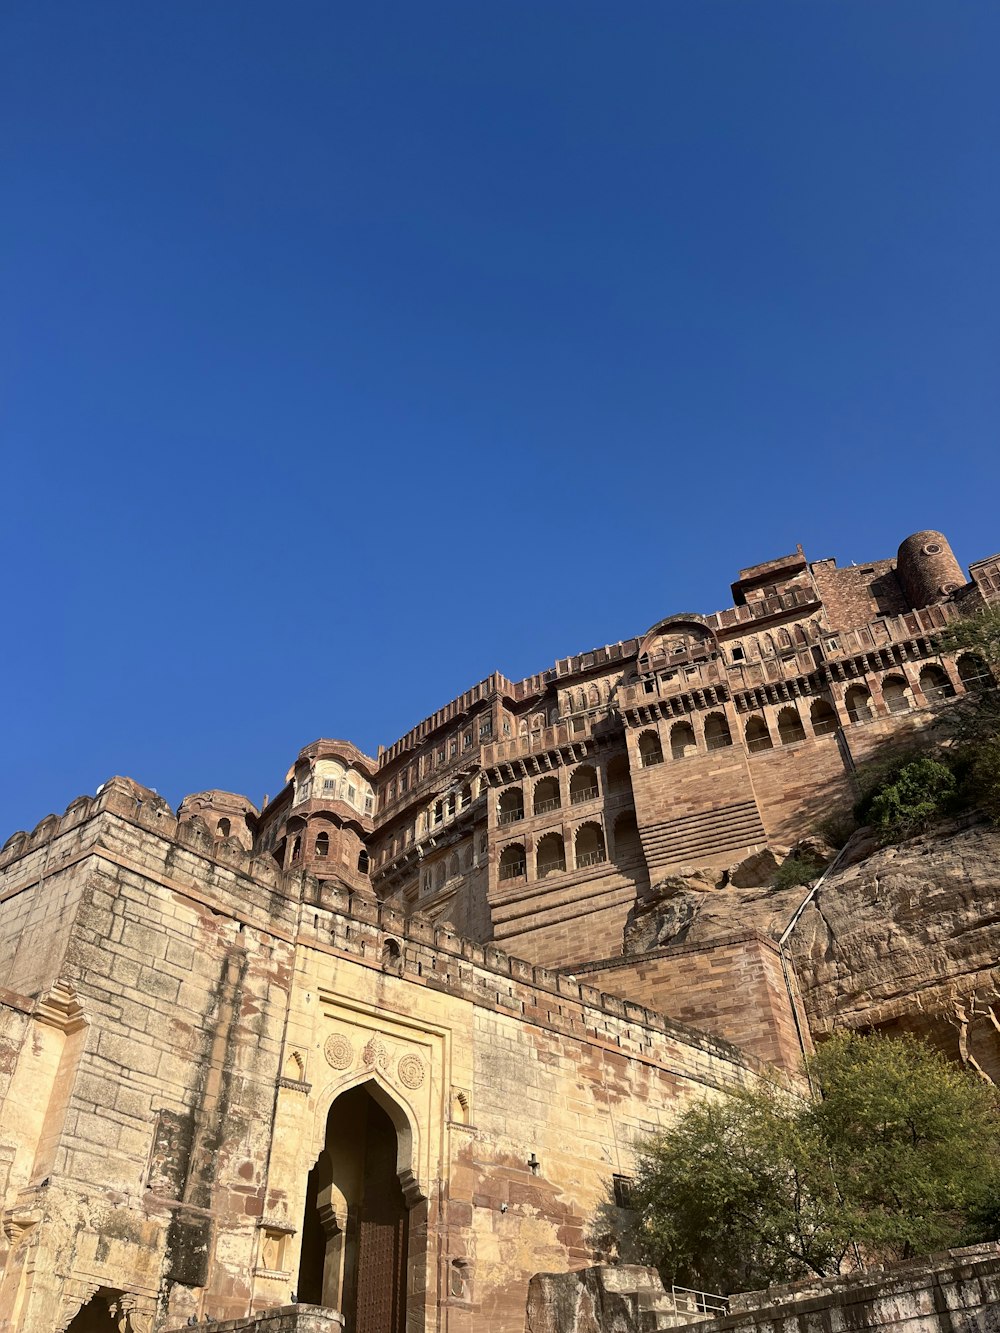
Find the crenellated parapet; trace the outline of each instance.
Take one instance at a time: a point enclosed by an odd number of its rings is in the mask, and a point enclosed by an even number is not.
[[[7,841],[0,863],[14,889],[29,887],[43,877],[46,851],[51,871],[83,854],[96,856],[194,898],[215,912],[228,914],[304,947],[319,947],[352,958],[362,964],[522,1018],[534,1024],[610,1046],[634,1057],[663,1061],[674,1044],[742,1067],[748,1062],[744,1051],[637,1003],[600,990],[558,970],[534,965],[490,943],[477,943],[417,913],[407,916],[393,903],[380,901],[369,891],[347,888],[300,870],[282,871],[267,858],[248,854],[235,840],[218,839],[198,817],[180,821],[157,793],[129,779],[116,777],[104,784],[97,795],[74,800],[61,818],[53,815],[41,821],[32,834],[18,833]]]
[[[303,913],[299,942],[321,944],[379,970],[520,1017],[533,1024],[613,1048],[632,1057],[664,1063],[671,1047],[680,1047],[763,1073],[765,1066],[732,1043],[675,1020],[644,1005],[601,990],[559,970],[534,965],[492,944],[478,944],[418,914],[407,917],[396,907],[371,895],[303,882],[302,899],[309,903],[312,890],[320,889],[313,907]]]

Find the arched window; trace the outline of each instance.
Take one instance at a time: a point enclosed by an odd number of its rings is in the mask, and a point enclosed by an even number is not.
[[[590,765],[582,765],[573,772],[570,782],[570,788],[571,804],[578,804],[595,798],[599,795],[596,770]]]
[[[784,745],[792,744],[806,739],[806,734],[800,717],[796,708],[790,706],[781,709],[778,713],[777,719],[780,743]]]
[[[533,791],[533,811],[535,815],[546,813],[560,807],[559,779],[550,776],[539,780],[535,785]]]
[[[301,857],[301,845],[302,843],[301,836],[296,836],[293,841],[291,853],[291,860],[293,863],[298,861]]]
[[[218,820],[217,827],[217,835],[221,838],[229,838],[231,831],[231,821],[227,818],[223,817]]]
[[[642,764],[644,768],[663,763],[663,753],[660,738],[656,731],[644,731],[639,738],[639,751]]]
[[[357,867],[359,873],[365,874],[369,874],[370,862],[369,854],[366,849],[361,849],[358,856]]]
[[[985,688],[994,682],[988,666],[984,659],[975,654],[965,654],[957,660],[958,673],[963,685],[967,691]]]
[[[922,668],[919,674],[920,686],[928,702],[936,702],[952,696],[954,689],[946,673],[942,667],[934,664],[928,664]]]
[[[464,808],[471,804],[473,798],[471,785],[467,784],[461,789],[461,801],[460,799],[461,808]]]
[[[611,758],[607,767],[607,788],[614,793],[623,793],[631,790],[630,770],[627,754],[618,754]]]
[[[329,855],[330,839],[329,833],[324,831],[318,834],[315,843],[315,855],[321,858],[325,858]]]
[[[398,941],[392,938],[387,938],[383,944],[381,959],[381,967],[388,970],[396,970],[401,963],[402,958],[400,945]]]
[[[849,688],[845,695],[845,702],[850,720],[854,723],[863,723],[872,720],[872,712],[870,692],[866,686],[858,685]]]
[[[590,685],[588,692],[588,705],[591,707],[599,706],[600,702],[600,694],[596,685]]]
[[[577,868],[584,868],[602,863],[606,860],[606,855],[603,832],[599,824],[591,823],[586,823],[576,831],[575,840],[575,863]]]
[[[450,880],[460,875],[460,864],[458,856],[455,852],[448,857],[447,864],[447,870],[446,879]]]
[[[673,760],[681,759],[696,752],[696,744],[694,730],[689,722],[677,722],[672,728],[670,734],[670,747]]]
[[[505,847],[501,853],[499,860],[498,877],[500,881],[510,880],[524,877],[526,870],[525,847],[518,843]]]
[[[838,724],[837,714],[827,699],[820,698],[813,701],[810,707],[810,719],[814,735],[824,735],[836,731]]]
[[[523,718],[519,721],[518,728],[518,736],[526,736],[528,733],[528,720]]]
[[[538,841],[536,855],[537,878],[541,879],[550,873],[563,871],[566,867],[564,842],[562,835],[554,832],[546,834]]]
[[[883,698],[889,713],[899,713],[907,711],[912,704],[908,693],[906,679],[900,676],[890,676],[883,679],[881,685]]]
[[[498,803],[498,824],[504,825],[519,821],[524,818],[523,794],[521,788],[517,786],[504,789],[500,795]]]
[[[629,862],[641,857],[642,851],[636,817],[634,810],[627,810],[620,813],[615,820],[613,830],[614,855],[616,862]]]
[[[773,749],[773,742],[769,732],[766,720],[761,716],[753,716],[748,720],[745,730],[747,749],[752,753]]]
[[[714,713],[708,716],[705,721],[705,739],[707,749],[712,750],[732,746],[732,738],[728,722],[724,714]]]

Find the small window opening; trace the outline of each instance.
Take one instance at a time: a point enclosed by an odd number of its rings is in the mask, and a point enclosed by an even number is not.
[[[613,1179],[614,1204],[619,1208],[628,1209],[633,1208],[633,1199],[634,1179],[629,1176],[614,1174]]]

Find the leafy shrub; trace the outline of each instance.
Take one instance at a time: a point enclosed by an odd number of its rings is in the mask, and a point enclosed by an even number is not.
[[[1000,826],[1000,737],[992,736],[973,747],[968,757],[968,765],[963,790],[971,802],[989,816],[994,824]]]
[[[960,803],[958,784],[952,766],[939,757],[926,756],[894,764],[874,788],[857,803],[856,814],[860,820],[870,824],[884,835],[893,837],[906,836],[920,831],[936,821],[954,812]]]
[[[791,855],[776,869],[771,882],[773,888],[785,889],[797,886],[804,886],[814,881],[824,870],[824,862],[815,857]]]

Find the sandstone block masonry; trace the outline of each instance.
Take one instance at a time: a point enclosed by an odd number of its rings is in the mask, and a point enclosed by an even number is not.
[[[119,777],[3,845],[0,867],[0,1333],[159,1333],[212,1320],[311,1329],[343,1322],[349,1333],[522,1333],[530,1276],[599,1264],[628,1184],[638,1137],[668,1122],[691,1097],[716,1096],[778,1069],[794,1089],[810,1037],[789,955],[751,926],[622,957],[623,927],[634,904],[682,866],[726,867],[769,842],[790,844],[851,794],[853,765],[920,732],[955,695],[995,684],[983,662],[940,654],[936,635],[959,615],[1000,599],[1000,556],[979,561],[965,578],[941,533],[907,537],[895,558],[848,570],[795,553],[741,570],[726,611],[663,617],[643,636],[566,659],[519,683],[494,673],[371,759],[346,740],[319,740],[301,750],[279,794],[260,809],[233,792],[199,791],[174,811],[151,790]]]
[[[362,893],[253,857],[174,817],[154,793],[120,778],[4,853],[0,932],[6,943],[0,976],[0,1137],[6,1246],[0,1292],[0,1328],[81,1332],[119,1325],[145,1333],[207,1318],[231,1320],[288,1304],[293,1293],[307,1304],[340,1310],[359,1331],[366,1301],[401,1328],[522,1332],[528,1279],[539,1268],[586,1266],[602,1251],[601,1212],[614,1206],[614,1177],[630,1174],[634,1137],[665,1122],[685,1100],[754,1079],[763,1067],[735,1047],[598,989],[518,959]],[[391,1147],[390,1191],[398,1191],[395,1288],[386,1296],[361,1260],[393,1224],[368,1220],[383,1142]]]

